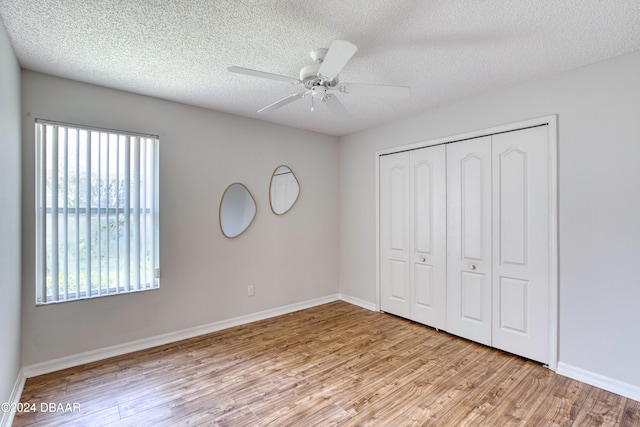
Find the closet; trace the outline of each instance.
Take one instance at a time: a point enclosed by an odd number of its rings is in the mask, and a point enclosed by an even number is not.
[[[550,201],[553,194],[550,162],[549,126],[545,124],[397,152],[379,155],[379,274],[381,310],[425,324],[474,341],[545,363],[549,363],[551,330],[550,316],[553,305],[551,287],[552,245],[552,207]]]

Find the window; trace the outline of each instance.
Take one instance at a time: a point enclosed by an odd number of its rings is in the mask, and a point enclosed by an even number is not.
[[[159,288],[158,215],[158,137],[71,125],[36,119],[36,251],[37,277],[36,304],[46,304]]]

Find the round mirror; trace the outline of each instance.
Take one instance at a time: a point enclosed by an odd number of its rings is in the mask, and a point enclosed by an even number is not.
[[[274,172],[271,179],[270,188],[270,201],[273,212],[278,215],[281,215],[287,212],[295,203],[299,195],[299,184],[294,174],[290,168],[286,166],[279,166]]]
[[[236,237],[245,231],[254,219],[256,211],[256,203],[248,189],[243,184],[237,183],[233,183],[227,187],[222,197],[219,215],[222,233],[227,237],[231,238]]]

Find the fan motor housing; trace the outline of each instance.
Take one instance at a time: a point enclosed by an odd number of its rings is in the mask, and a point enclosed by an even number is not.
[[[315,86],[321,85],[327,87],[335,87],[338,83],[338,79],[337,75],[333,80],[322,80],[319,76],[318,72],[324,59],[328,49],[324,48],[318,48],[310,52],[310,56],[314,62],[304,67],[300,71],[300,79],[305,87],[309,89],[313,88]]]

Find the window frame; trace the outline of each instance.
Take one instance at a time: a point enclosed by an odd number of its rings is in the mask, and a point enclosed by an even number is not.
[[[35,122],[35,152],[36,268],[36,306],[154,290],[160,288],[159,246],[159,156],[160,138],[156,135],[81,125],[37,118]],[[118,260],[122,240],[130,244],[122,253],[129,264],[128,269],[118,262],[114,271],[117,277],[115,286],[111,284],[111,271],[107,260],[106,284],[101,276],[103,263],[101,255],[102,245],[98,250],[99,273],[97,287],[91,275],[81,290],[81,268],[88,266],[85,276],[90,273],[94,263],[93,252],[96,248],[91,235],[82,237],[91,242],[85,250],[89,261],[82,262],[79,246],[75,256],[75,291],[68,292],[69,284],[68,276],[69,260],[65,258],[64,291],[60,290],[63,285],[58,283],[58,296],[47,291],[48,248],[53,240],[58,248],[61,233],[57,218],[52,215],[55,207],[59,214],[65,215],[64,229],[66,233],[71,210],[75,219],[75,237],[79,242],[81,233],[78,223],[80,215],[84,215],[86,230],[90,231],[96,214],[98,223],[97,234],[99,239],[103,236],[102,221],[106,218],[106,247],[110,245],[109,241],[112,225],[109,221],[111,211],[111,219],[117,223],[117,233],[121,232],[119,223],[123,217],[126,224],[124,238],[116,234]],[[85,158],[76,152],[75,188],[76,204],[72,209],[68,200],[71,195],[67,191],[61,198],[68,201],[59,207],[60,192],[56,201],[47,206],[47,193],[58,189],[58,181],[62,172],[65,189],[69,187],[68,172],[71,167],[68,163],[69,131],[76,132],[75,141],[78,150],[90,153]],[[107,158],[112,156],[112,143],[125,148],[115,156],[125,156],[127,163],[123,166],[124,176],[120,177],[120,168],[116,172],[116,206],[112,207],[107,193],[105,206],[101,206],[102,197],[102,185],[106,185],[106,192],[110,192],[112,186],[111,169],[106,170],[106,180],[100,173],[103,163],[103,146]],[[64,133],[64,165],[52,167],[57,173],[58,180],[48,188],[47,178],[48,168],[47,145],[51,144],[56,156],[60,159],[61,153],[58,141],[60,127]],[[97,206],[94,206],[93,186],[94,174],[92,160],[97,145],[98,162],[97,187],[98,191]],[[134,185],[130,174],[131,164],[136,161],[145,168],[143,175],[138,168],[139,181]],[[56,254],[49,263],[58,265],[54,270],[60,274],[59,251],[50,251]],[[120,206],[120,184],[125,188],[125,204]],[[89,205],[81,206],[80,192],[86,197],[89,193]],[[135,252],[131,249],[131,231],[139,233],[132,238],[138,246]],[[85,189],[79,190],[82,173],[86,173]],[[67,233],[63,246],[68,253],[70,238]],[[48,236],[47,229],[58,227],[54,237]],[[137,225],[144,221],[144,226],[131,229],[131,218]],[[52,128],[52,134],[57,135],[48,140],[47,135],[48,126]],[[131,260],[131,252],[138,255],[138,264]],[[123,272],[128,281],[119,281]],[[137,279],[131,277],[132,272],[138,272]],[[139,247],[144,239],[144,253]],[[137,195],[138,202],[131,203]],[[139,263],[143,263],[147,268],[141,268]],[[89,171],[82,171],[81,164]],[[80,136],[82,132],[86,133],[84,139]],[[53,224],[47,227],[48,219]],[[140,202],[140,197],[144,197],[144,203]],[[144,196],[139,193],[143,187]]]

